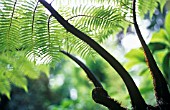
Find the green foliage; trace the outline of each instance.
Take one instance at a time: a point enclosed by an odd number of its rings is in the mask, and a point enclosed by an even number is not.
[[[170,24],[169,26],[170,18],[170,12],[169,12],[166,17],[165,20],[165,29],[161,29],[159,32],[155,32],[152,37],[151,42],[152,44],[153,42],[156,43],[162,42],[158,45],[156,46],[159,47],[157,46],[162,47],[160,48],[155,48],[154,51],[158,51],[156,55],[157,55],[157,57],[160,62],[159,64],[161,64],[160,67],[162,67],[163,73],[164,71],[165,76],[167,79],[167,81],[169,81],[170,75],[169,70],[170,72]],[[161,53],[163,57],[160,57]]]
[[[10,97],[11,84],[22,88],[27,92],[27,77],[34,79],[39,77],[40,71],[44,71],[48,74],[47,66],[42,65],[38,66],[35,64],[39,64],[43,63],[46,64],[52,62],[56,63],[56,61],[62,57],[59,52],[61,50],[73,51],[74,53],[78,53],[82,56],[90,56],[94,57],[94,50],[85,43],[76,38],[71,34],[66,31],[55,19],[50,17],[47,13],[44,7],[38,2],[34,0],[1,0],[0,3],[0,65],[1,63],[0,72],[0,94],[4,94]],[[126,33],[126,30],[131,23],[127,21],[132,12],[131,7],[131,2],[133,1],[125,0],[84,0],[81,2],[78,0],[56,0],[60,3],[57,9],[66,19],[76,27],[90,36],[97,41],[101,43],[110,36],[112,36],[117,33],[124,30]],[[157,2],[150,0],[147,1],[139,0],[138,7],[140,16],[144,16],[150,9],[150,16],[153,14],[154,10],[157,6]],[[170,65],[169,64],[166,59],[170,58],[168,52],[162,64]],[[163,32],[165,35],[170,33],[168,23],[165,24],[166,32]],[[161,5],[161,9],[164,5],[166,0],[157,0]],[[75,3],[78,5],[62,5],[61,2],[67,4]],[[163,65],[163,69],[166,74],[167,67]],[[34,62],[34,63],[29,62],[25,57],[26,56],[30,60]],[[165,44],[169,46],[169,42],[165,41]],[[169,14],[165,22],[168,22]],[[163,47],[160,43],[162,49],[164,49],[164,44]]]
[[[169,66],[169,62],[170,46],[170,34],[168,32],[170,29],[169,23],[170,17],[169,19],[170,13],[168,13],[165,20],[165,29],[161,29],[157,32],[153,33],[151,40],[149,44],[149,47],[154,55],[160,68],[161,68],[166,76],[168,76],[167,78],[169,78],[169,76],[168,68],[170,68]],[[127,70],[128,69],[129,69],[133,67],[133,66],[137,64],[141,64],[141,62],[145,63],[145,59],[143,54],[143,50],[141,49],[134,49],[132,50],[128,53],[126,54],[126,58],[129,58],[128,63],[126,63]],[[136,54],[137,53],[139,54]]]
[[[10,95],[11,85],[16,85],[14,86],[22,88],[26,91],[28,91],[27,86],[27,78],[36,79],[39,77],[41,71],[42,72],[43,72],[47,74],[47,75],[49,74],[48,70],[48,66],[42,65],[40,65],[38,66],[28,60],[22,55],[24,53],[22,52],[18,52],[16,53],[10,53],[9,55],[3,54],[0,55],[0,65],[1,63],[0,71],[1,69],[0,76],[0,94],[6,94],[10,99]]]
[[[150,18],[152,18],[153,13],[155,12],[155,8],[159,7],[158,6],[158,4],[160,4],[161,10],[162,12],[163,10],[163,8],[166,2],[166,0],[140,0],[138,1],[138,5],[139,15],[143,17],[144,17],[145,14],[148,13],[148,10],[150,14]]]
[[[168,13],[165,20],[165,29],[161,29],[157,32],[154,32],[151,39],[150,43],[148,45],[152,52],[159,67],[163,72],[166,79],[170,87],[170,84],[170,64],[170,35],[168,32],[170,29],[169,23],[170,17],[169,19],[170,13]],[[145,61],[145,58],[143,54],[144,53],[142,49],[140,48],[138,49],[134,49],[127,53],[125,57],[128,59],[127,64],[126,62],[125,66],[128,70],[135,71],[133,70],[138,71],[138,74],[143,76],[143,80],[141,85],[143,85],[141,88],[141,92],[143,93],[146,98],[150,92],[148,93],[144,92],[149,90],[146,89],[148,89],[153,91],[152,83],[150,82],[149,82],[146,84],[147,81],[151,81],[151,77],[148,77],[148,75],[150,71],[148,71],[147,61]],[[146,86],[147,84],[147,88]],[[154,97],[153,95],[152,97]]]
[[[0,94],[6,94],[10,99],[10,95],[11,85],[16,85],[14,86],[20,87],[27,91],[27,77],[33,79],[38,78],[41,70],[48,74],[48,70],[47,72],[48,66],[42,66],[44,65],[37,66],[26,59],[24,49],[28,50],[26,52],[29,59],[31,55],[36,50],[37,52],[40,47],[43,48],[43,43],[39,43],[40,40],[42,40],[40,36],[44,36],[43,30],[44,31],[45,31],[43,27],[47,28],[47,24],[44,24],[43,19],[46,23],[45,15],[42,12],[42,5],[40,9],[37,11],[41,10],[41,14],[37,12],[37,16],[34,18],[36,23],[42,24],[38,26],[37,25],[35,32],[34,30],[34,26],[30,24],[33,22],[32,19],[32,13],[35,2],[31,1],[30,2],[24,1],[16,2],[18,1],[8,1],[4,0],[0,1],[1,6],[0,11],[0,31],[1,29],[0,38],[0,65],[1,63],[0,71],[1,69],[0,75],[2,76],[0,82]],[[35,43],[33,40],[33,36],[36,34],[37,38]],[[38,44],[34,46],[33,47],[34,43]]]
[[[167,32],[168,36],[166,37],[169,37],[170,35],[170,23],[169,25],[170,19],[170,12],[169,12],[166,17],[165,22],[165,28]]]
[[[73,7],[72,13],[73,11],[73,17],[72,17],[68,20],[72,20],[76,27],[86,29],[86,33],[88,34],[89,33],[95,39],[100,42],[102,42],[111,35],[115,34],[123,29],[125,29],[126,30],[129,24],[127,21],[125,21],[126,14],[120,10],[116,7],[116,8],[113,6],[104,7],[104,5],[100,6],[84,6],[80,5],[79,7]]]
[[[19,41],[20,41],[19,38],[19,19],[16,18],[19,17],[14,15],[15,11],[14,11],[16,7],[16,3],[12,1],[9,1],[3,0],[1,1],[0,2],[1,6],[0,17],[0,31],[1,29],[0,37],[1,35],[0,40],[0,52],[2,52],[8,50],[13,50],[17,48],[18,48],[19,44],[20,44]]]
[[[66,58],[65,57],[62,61],[57,64],[55,68],[51,69],[51,76],[50,83],[50,87],[55,94],[54,99],[56,101],[49,106],[49,110],[105,110],[108,109],[104,107],[95,103],[92,99],[91,101],[91,90],[93,89],[93,85],[88,79],[86,75],[82,69],[75,64],[70,59]],[[77,91],[73,93],[77,95],[77,98],[73,98],[70,93],[73,89]],[[59,83],[60,81],[64,83]],[[107,80],[106,83],[108,83]],[[89,60],[90,62],[90,59]]]
[[[19,48],[26,50],[26,55],[33,61],[41,60],[44,63],[48,63],[52,61],[56,61],[60,56],[59,52],[61,49],[65,49],[69,51],[73,50],[80,54],[84,56],[89,56],[89,54],[87,53],[94,54],[91,48],[87,46],[87,44],[77,39],[72,35],[70,33],[66,33],[65,29],[63,27],[47,14],[44,8],[41,4],[34,0],[27,1],[23,0],[17,1],[8,1],[2,0],[0,4],[1,4],[0,18],[1,22],[0,28],[2,32],[0,35],[0,44],[2,52],[11,50],[14,51]],[[129,18],[129,14],[131,14],[131,1],[127,0],[123,0],[119,1],[115,0],[110,0],[106,1],[100,0],[94,0],[80,1],[74,0],[62,1],[58,0],[57,3],[58,8],[57,9],[60,13],[74,25],[79,29],[89,35],[97,41],[102,42],[108,37],[117,33],[123,30],[127,31],[126,30],[130,22],[127,22],[127,18]],[[143,9],[147,10],[141,15],[145,15],[148,10],[154,10],[157,6],[149,7],[152,2],[154,1],[150,0],[145,3],[139,0],[139,12],[143,12]],[[161,2],[161,6],[163,6],[165,2]],[[92,6],[92,2],[94,3]]]
[[[38,79],[28,79],[28,88],[29,92],[28,93],[23,90],[24,89],[18,88],[13,86],[12,89],[11,98],[6,106],[5,105],[1,105],[0,107],[2,109],[1,107],[4,106],[5,110],[29,110],[36,110],[40,109],[43,110],[47,110],[48,106],[53,102],[55,97],[53,97],[53,93],[54,94],[50,89],[48,85],[49,83],[49,78],[43,73],[41,73]],[[38,86],[38,90],[37,88]]]
[[[125,65],[125,67],[128,69],[130,69],[135,65],[133,64],[137,65],[135,64],[140,64],[145,63],[145,59],[143,53],[144,55],[143,50],[139,49],[133,49],[124,56],[128,59],[131,59],[129,60],[128,61]],[[139,54],[136,54],[137,53]]]

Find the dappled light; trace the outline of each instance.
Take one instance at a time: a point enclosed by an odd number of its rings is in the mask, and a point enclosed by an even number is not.
[[[149,0],[145,1],[141,0],[1,0],[0,3],[0,110],[109,110],[167,110],[170,106],[170,41],[170,15],[169,6],[170,2],[166,0]]]

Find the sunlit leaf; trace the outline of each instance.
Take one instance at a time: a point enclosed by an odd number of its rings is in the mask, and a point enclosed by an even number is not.
[[[40,70],[40,72],[44,72],[48,77],[50,75],[49,70],[49,66],[47,65],[38,65],[38,67]]]
[[[127,58],[133,60],[137,59],[141,61],[145,61],[144,55],[144,51],[141,49],[133,49],[124,56]]]
[[[167,16],[166,14],[165,23],[165,28],[168,34],[168,38],[170,41],[170,12],[168,12]]]
[[[145,63],[145,59],[143,50],[139,49],[132,49],[132,50],[128,52],[125,56],[128,60],[125,64],[124,67],[125,65],[126,69],[130,69],[131,68],[135,65],[143,63]]]
[[[154,11],[155,13],[155,8],[157,8],[159,2],[161,9],[162,12],[163,10],[163,8],[167,0],[140,0],[138,1],[138,5],[139,15],[143,17],[144,17],[146,13],[147,15],[148,11],[151,19],[152,18]]]
[[[10,72],[6,73],[6,74],[10,81],[11,82],[18,87],[24,88],[24,90],[27,85],[27,79],[21,74],[16,71],[15,73]]]
[[[145,74],[149,74],[150,72],[147,65],[145,67],[144,65],[142,71],[140,71],[139,75],[141,75],[141,76]]]
[[[168,39],[169,41],[168,36],[165,30],[164,29],[160,29],[159,31],[154,33],[152,36],[151,42],[158,42],[165,43],[163,44],[169,45]]]
[[[162,63],[164,58],[168,51],[168,49],[163,49],[165,50],[158,51],[154,53],[155,59],[159,67],[162,68]]]
[[[10,100],[10,92],[11,88],[10,83],[6,77],[6,76],[0,73],[0,94],[5,94]]]
[[[163,9],[167,1],[168,0],[158,0],[160,4],[161,12],[163,12]]]

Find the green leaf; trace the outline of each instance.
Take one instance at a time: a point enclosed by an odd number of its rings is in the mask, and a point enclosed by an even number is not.
[[[150,73],[150,72],[147,65],[145,65],[144,67],[143,65],[142,72],[141,70],[139,74],[140,76],[145,75],[149,73]]]
[[[168,12],[167,16],[166,14],[165,23],[165,28],[168,34],[168,38],[170,39],[170,12]]]
[[[6,75],[10,82],[16,86],[24,89],[24,90],[28,90],[26,88],[27,84],[27,80],[22,74],[21,75],[19,71],[13,71],[15,72],[9,71],[5,73],[7,74]]]
[[[145,63],[145,59],[143,50],[141,49],[132,49],[132,50],[125,55],[125,56],[128,60],[126,64],[125,62],[125,65],[124,65],[126,69],[130,69],[131,68],[137,64],[140,64]]]
[[[163,9],[167,1],[168,0],[159,0],[161,9],[161,12],[163,12]]]
[[[128,61],[128,62],[124,64],[124,67],[128,70],[135,66],[136,65],[142,63],[139,59],[135,58],[137,59],[129,60]]]
[[[138,5],[139,15],[143,18],[146,13],[148,13],[149,10],[150,16],[151,19],[155,10],[158,5],[156,1],[157,0],[138,0]]]
[[[125,57],[131,60],[133,60],[137,59],[141,61],[145,61],[144,55],[144,51],[141,49],[133,49],[125,55]]]
[[[26,93],[27,91],[28,93],[28,89],[27,85],[23,85],[22,87]]]
[[[162,67],[163,67],[163,71],[168,79],[169,75],[170,77],[170,52],[166,54],[163,60]]]
[[[25,60],[25,62],[20,64],[22,64],[22,65],[20,69],[21,69],[23,74],[32,79],[37,79],[39,77],[40,73],[40,71],[38,71],[37,67],[32,63]]]
[[[162,66],[163,60],[168,51],[168,49],[163,49],[165,50],[159,51],[154,53],[155,59],[159,67],[162,68]]]
[[[157,42],[153,43],[155,42],[151,43],[148,45],[150,49],[153,53],[157,51],[159,51],[165,49],[167,45],[163,43],[159,42]]]
[[[163,29],[161,29],[157,32],[156,32],[152,35],[151,42],[159,42],[163,43],[167,45],[169,45],[169,42],[167,32]]]
[[[49,65],[38,65],[38,67],[37,67],[40,71],[45,73],[47,76],[47,78],[50,74],[49,69]]]
[[[6,77],[6,76],[1,73],[0,74],[0,94],[5,94],[10,100],[10,92],[11,88],[10,83]]]
[[[149,86],[145,86],[145,88],[143,87],[144,88],[140,88],[140,92],[143,94],[147,93],[147,92],[152,90],[153,88],[150,84]]]

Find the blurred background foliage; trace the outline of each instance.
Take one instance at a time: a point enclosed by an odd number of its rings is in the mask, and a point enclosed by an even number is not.
[[[18,68],[24,68],[24,74],[17,76],[22,78],[21,82],[17,83],[21,85],[15,85],[15,80],[14,81],[11,87],[9,79],[3,79],[3,74],[0,78],[0,85],[9,85],[8,88],[1,88],[1,93],[0,108],[6,110],[106,110],[106,108],[94,102],[91,97],[91,92],[94,87],[91,83],[87,78],[83,70],[76,64],[68,58],[63,57],[58,63],[52,66],[42,65],[39,67],[35,67],[34,63],[30,63],[27,59],[21,57],[22,52],[14,55],[17,57],[18,61],[12,61],[15,59],[10,59],[10,64],[14,67],[16,71],[21,70]],[[121,40],[127,35],[121,34],[124,32],[120,32],[108,45],[109,37],[101,44],[105,47],[122,63],[129,72],[134,79],[142,94],[145,100],[151,105],[155,105],[155,100],[153,91],[153,87],[151,75],[149,73],[148,67],[144,58],[143,51],[141,48],[136,48],[126,52],[125,47],[121,44]],[[170,13],[167,12],[170,5],[170,3],[169,1],[168,1],[162,12],[160,6],[158,6],[151,19],[149,13],[145,15],[145,19],[149,20],[149,25],[146,27],[152,32],[151,42],[148,44],[160,68],[163,72],[166,79],[170,87],[170,24]],[[95,74],[99,79],[102,83],[110,95],[112,97],[122,103],[122,105],[130,108],[130,99],[127,91],[125,86],[123,82],[119,76],[101,57],[96,54],[95,57],[86,58],[82,59],[87,65]],[[0,60],[1,68],[2,68],[11,67],[11,65],[7,66],[9,63],[6,59],[4,54],[1,54]],[[134,34],[134,30],[129,27],[126,34],[130,33]],[[16,63],[20,63],[24,66],[20,67],[15,67]],[[16,73],[23,73],[22,71]],[[29,87],[22,87],[26,85]],[[10,93],[6,92],[10,90]],[[4,66],[1,64],[6,64]]]

